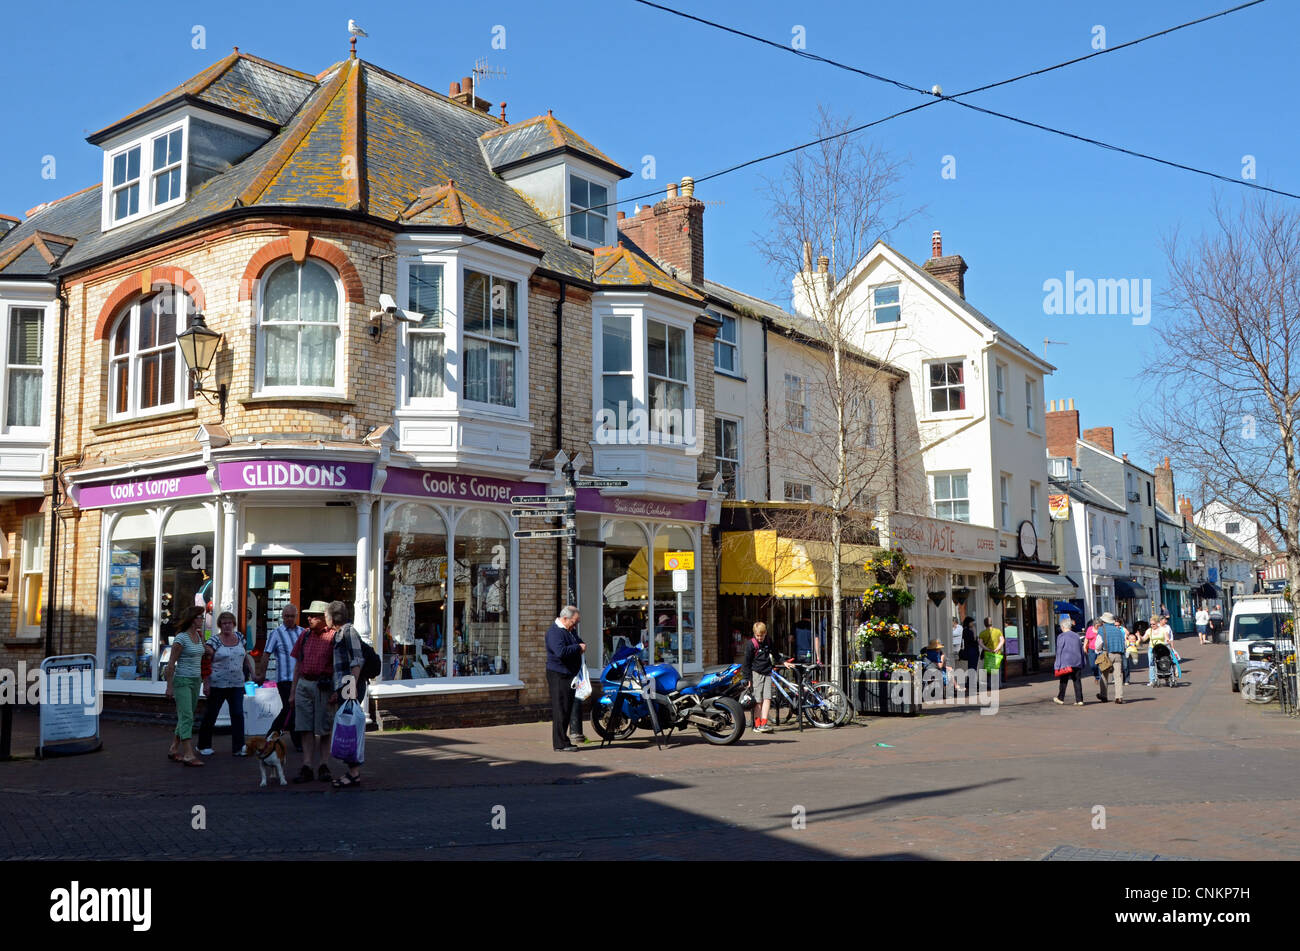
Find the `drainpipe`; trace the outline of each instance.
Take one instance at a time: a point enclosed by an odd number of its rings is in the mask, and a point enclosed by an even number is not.
[[[561,279],[559,283],[560,293],[555,305],[556,327],[556,373],[555,446],[556,450],[563,450],[563,361],[562,357],[564,318],[563,308],[567,297],[567,284]],[[559,604],[566,605],[567,591],[565,577],[566,560],[563,545],[556,543],[556,564],[557,596]]]
[[[49,545],[49,578],[46,610],[45,653],[47,657],[53,655],[54,619],[58,533],[59,519],[57,513],[60,489],[60,459],[64,392],[63,388],[68,300],[61,276],[57,280],[56,293],[60,306],[59,339],[56,366],[55,414],[50,505],[51,521]]]
[[[763,352],[764,402],[763,407],[765,423],[763,427],[764,437],[765,465],[767,486],[765,499],[770,502],[773,498],[772,491],[772,479],[770,441],[769,390],[768,319],[764,318],[761,323],[762,329]]]

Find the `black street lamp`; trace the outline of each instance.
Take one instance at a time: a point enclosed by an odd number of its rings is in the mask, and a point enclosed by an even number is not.
[[[223,422],[226,410],[228,390],[226,384],[219,384],[215,390],[202,387],[203,377],[209,370],[223,336],[207,327],[204,316],[199,312],[193,316],[190,326],[176,338],[196,393],[203,396],[208,402],[220,406],[220,416]]]
[[[1159,546],[1162,557],[1162,561],[1167,565],[1169,558],[1169,547],[1167,540],[1162,540],[1161,545]]]

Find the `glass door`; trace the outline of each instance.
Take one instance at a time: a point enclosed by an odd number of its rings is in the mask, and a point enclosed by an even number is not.
[[[246,560],[243,565],[240,615],[247,641],[251,642],[255,650],[261,651],[270,632],[281,624],[281,611],[287,603],[298,605],[301,570],[300,562],[295,559],[282,560]]]

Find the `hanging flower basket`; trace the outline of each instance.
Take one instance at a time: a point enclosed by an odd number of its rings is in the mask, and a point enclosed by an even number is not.
[[[887,552],[883,552],[866,563],[867,570],[872,572],[877,582],[884,585],[893,585],[910,567],[900,549],[894,549]]]
[[[928,596],[931,601],[936,607],[943,603],[946,597],[945,591],[929,591]]]
[[[965,605],[971,593],[971,589],[966,588],[953,589],[952,596],[955,605]]]
[[[996,583],[992,583],[988,586],[987,593],[990,600],[995,603],[1000,603],[1003,599],[1003,591]]]

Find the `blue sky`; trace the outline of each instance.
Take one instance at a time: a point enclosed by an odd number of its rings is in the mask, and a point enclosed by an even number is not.
[[[101,154],[83,138],[199,71],[234,47],[314,74],[347,55],[346,19],[355,16],[371,35],[360,44],[363,58],[442,92],[482,57],[508,73],[480,90],[494,102],[507,101],[510,119],[523,119],[549,109],[631,170],[654,155],[658,178],[624,182],[623,198],[811,138],[818,102],[864,122],[917,103],[919,96],[620,0],[552,4],[489,1],[466,5],[233,2],[200,5],[51,3],[10,5],[5,17],[11,42],[0,64],[7,147],[0,151],[0,212],[14,214],[96,182]],[[1164,453],[1144,447],[1130,423],[1151,364],[1167,267],[1162,243],[1176,230],[1193,235],[1205,228],[1215,191],[1236,204],[1248,190],[1072,142],[944,103],[871,130],[877,141],[908,161],[904,200],[925,210],[893,237],[895,246],[918,262],[928,255],[930,230],[943,230],[945,252],[965,256],[967,298],[1039,354],[1044,336],[1066,344],[1047,350],[1058,371],[1047,381],[1047,399],[1075,398],[1083,427],[1114,425],[1118,450],[1145,464]],[[1275,1],[1107,56],[971,98],[981,105],[1239,178],[1250,154],[1260,183],[1300,192],[1300,170],[1285,157],[1300,152],[1290,81],[1300,14],[1292,3]],[[938,83],[950,93],[1088,53],[1099,25],[1111,45],[1230,6],[1230,0],[969,3],[957,0],[912,4],[680,0],[678,7],[783,42],[803,26],[808,50],[923,87]],[[767,216],[762,176],[780,174],[779,161],[703,184],[707,274],[717,281],[780,300],[790,276],[766,273],[752,245]],[[1086,278],[1150,279],[1158,302],[1150,326],[1135,326],[1128,317],[1045,315],[1043,282],[1070,272]],[[55,179],[41,177],[46,155],[55,156]],[[955,158],[956,178],[943,178],[944,156]],[[492,48],[496,26],[504,27],[505,49]],[[202,26],[207,48],[194,49],[195,26]]]

